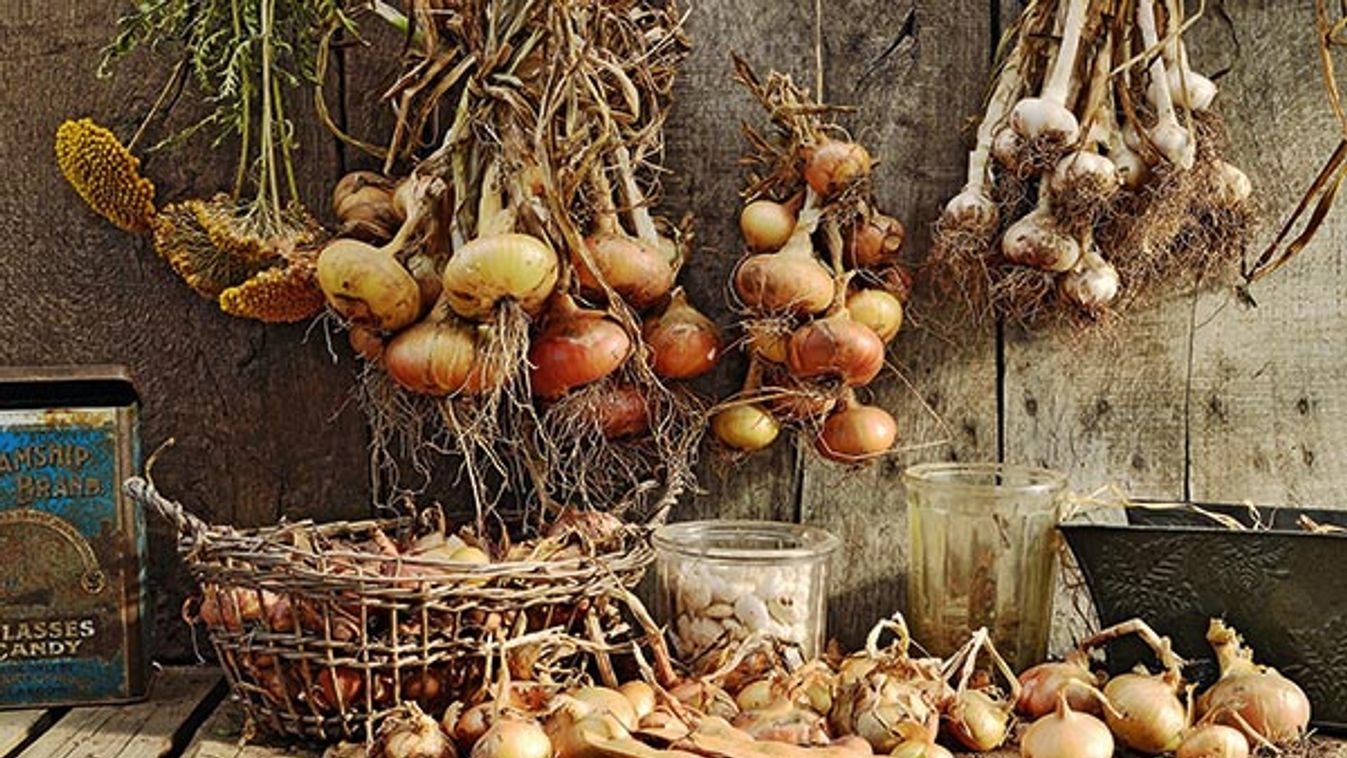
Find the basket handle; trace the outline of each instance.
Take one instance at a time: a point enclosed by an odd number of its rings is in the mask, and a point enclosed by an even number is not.
[[[196,538],[205,534],[209,528],[208,524],[187,511],[181,504],[167,499],[158,493],[151,481],[139,476],[134,476],[124,481],[123,490],[126,495],[147,508],[155,510],[164,518],[174,524],[181,535]]]

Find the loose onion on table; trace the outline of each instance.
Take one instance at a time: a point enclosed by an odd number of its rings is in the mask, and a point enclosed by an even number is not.
[[[1072,687],[1071,683],[1075,682],[1093,687],[1098,681],[1090,670],[1088,655],[1082,650],[1072,649],[1062,661],[1040,663],[1022,672],[1019,676],[1021,688],[1016,704],[1016,711],[1030,719],[1037,719],[1056,710],[1058,693],[1065,693],[1070,707],[1075,711],[1097,715],[1101,713],[1097,700],[1086,687]]]
[[[1291,743],[1303,736],[1308,726],[1311,713],[1310,702],[1301,688],[1274,669],[1254,662],[1252,650],[1244,647],[1238,633],[1219,619],[1211,619],[1206,639],[1217,654],[1222,676],[1196,701],[1199,718],[1210,715],[1215,722],[1240,727],[1245,726],[1274,745]]]
[[[997,650],[985,626],[975,631],[967,644],[945,663],[944,676],[950,682],[957,673],[958,681],[952,699],[944,708],[945,731],[964,747],[977,752],[988,752],[1001,746],[1008,737],[1015,706],[1020,694],[1020,684],[1013,671]],[[984,650],[990,658],[995,670],[1009,685],[1009,691],[1003,693],[990,682],[973,687],[974,674],[979,673],[975,665]]]
[[[1205,724],[1198,726],[1186,734],[1174,752],[1175,758],[1248,758],[1250,752],[1248,740],[1239,730],[1219,724]]]
[[[1059,692],[1055,710],[1033,722],[1020,738],[1020,754],[1022,758],[1112,758],[1114,751],[1113,735],[1105,724],[1094,716],[1071,710],[1065,692]]]
[[[535,721],[507,715],[494,723],[474,744],[470,754],[471,758],[552,758],[553,754],[552,744],[543,728]]]
[[[385,720],[379,731],[375,746],[375,754],[381,758],[457,758],[457,752],[448,736],[444,734],[436,720],[428,716],[412,701],[403,706],[405,713],[391,716]]]
[[[1150,756],[1170,752],[1178,747],[1190,725],[1191,708],[1179,696],[1191,692],[1182,678],[1182,661],[1173,652],[1168,638],[1160,636],[1138,617],[1107,628],[1080,643],[1084,651],[1123,636],[1136,635],[1152,649],[1164,669],[1163,673],[1153,674],[1141,667],[1135,671],[1114,677],[1105,684],[1103,691],[1105,721],[1112,732],[1125,747]]]

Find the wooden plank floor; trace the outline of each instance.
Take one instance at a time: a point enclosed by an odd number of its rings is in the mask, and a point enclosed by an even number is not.
[[[242,718],[238,708],[227,700],[225,683],[218,670],[205,668],[165,668],[158,675],[148,701],[132,705],[45,709],[0,712],[0,758],[320,758],[320,753],[311,750],[242,744]],[[1347,758],[1347,741],[1315,738],[1309,750],[1293,754],[1307,758]],[[999,751],[984,758],[1015,758],[1014,751]]]

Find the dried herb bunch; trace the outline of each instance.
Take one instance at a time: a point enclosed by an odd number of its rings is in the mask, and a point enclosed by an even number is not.
[[[396,218],[397,226],[376,222],[372,239],[337,239],[320,256],[317,272],[331,308],[342,318],[367,361],[362,396],[375,428],[376,460],[396,490],[422,487],[436,451],[457,452],[482,513],[508,493],[545,515],[557,501],[586,506],[650,506],[656,494],[677,494],[687,483],[703,420],[698,400],[668,382],[709,370],[720,350],[714,327],[672,289],[690,243],[686,228],[653,215],[649,207],[658,194],[664,118],[677,65],[688,49],[674,5],[626,0],[412,2],[404,72],[385,96],[396,105],[397,121],[385,151],[385,174],[414,163],[410,175],[381,188],[376,177],[360,188],[369,202],[354,203],[340,186],[336,199],[343,225],[365,218]],[[685,340],[666,337],[670,330],[712,338],[699,363],[678,352]]]
[[[1003,40],[1000,61],[969,161],[967,184],[946,207],[935,234],[933,277],[953,302],[967,304],[975,317],[1001,316],[1024,325],[1062,319],[1081,326],[1133,304],[1176,292],[1229,282],[1252,234],[1254,213],[1250,182],[1243,172],[1224,160],[1227,137],[1213,106],[1217,85],[1191,68],[1182,35],[1198,18],[1185,18],[1178,0],[1038,0],[1029,4]]]

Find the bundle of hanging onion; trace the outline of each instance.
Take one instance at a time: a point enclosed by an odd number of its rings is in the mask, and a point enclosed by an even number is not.
[[[736,59],[738,78],[767,110],[776,132],[772,139],[744,125],[754,150],[748,161],[763,171],[751,176],[738,222],[748,252],[733,273],[733,290],[746,337],[742,343],[750,358],[750,368],[740,394],[721,407],[712,422],[712,432],[727,449],[745,454],[769,446],[778,436],[782,423],[806,432],[824,458],[847,463],[862,463],[892,450],[898,426],[887,410],[861,403],[855,391],[870,384],[885,366],[885,345],[895,337],[902,325],[907,286],[901,255],[905,232],[901,222],[875,209],[870,181],[873,160],[864,146],[835,136],[839,128],[823,120],[828,109],[814,104],[785,76],[774,71],[760,81],[744,61]]]
[[[998,315],[1022,322],[1059,315],[1088,320],[1142,298],[1203,284],[1212,285],[1233,272],[1251,235],[1252,209],[1249,178],[1223,158],[1226,147],[1221,120],[1212,109],[1216,84],[1191,68],[1182,36],[1188,22],[1179,0],[1125,0],[1120,5],[1097,0],[1045,0],[1029,4],[1008,34],[969,158],[964,189],[947,203],[935,234],[933,282],[968,303],[975,316]]]

